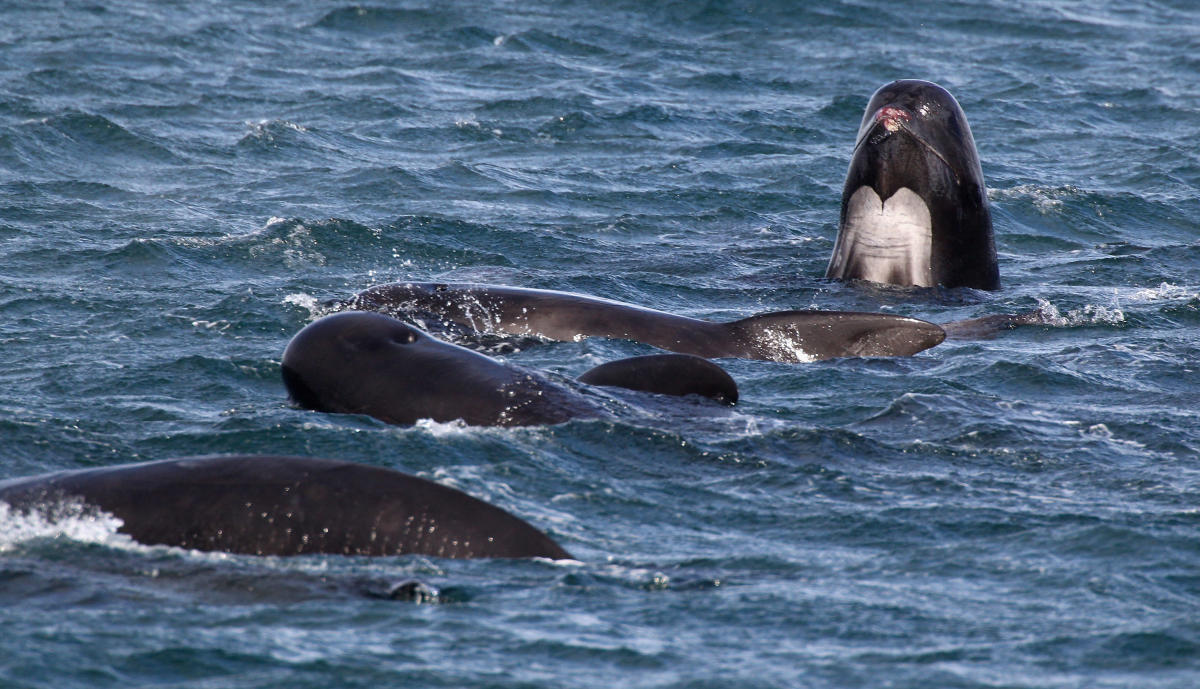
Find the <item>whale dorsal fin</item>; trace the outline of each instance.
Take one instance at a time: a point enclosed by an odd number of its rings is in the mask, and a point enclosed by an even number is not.
[[[682,396],[692,394],[700,395],[728,404],[735,404],[738,398],[737,383],[720,367],[705,358],[684,354],[663,354],[633,357],[606,363],[590,369],[578,377],[579,381],[593,385],[621,387],[634,390],[660,394]]]
[[[797,311],[774,312],[753,316],[726,324],[733,334],[755,357],[779,361],[811,361],[839,357],[862,356],[908,356],[941,343],[945,338],[945,332],[936,324],[913,318],[889,314],[833,311]]]

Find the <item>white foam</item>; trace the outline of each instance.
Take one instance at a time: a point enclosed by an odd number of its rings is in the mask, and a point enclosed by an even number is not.
[[[307,133],[308,129],[302,125],[286,120],[276,119],[272,120],[266,119],[261,119],[257,121],[246,121],[245,125],[249,130],[249,136],[268,142],[274,142],[273,128],[283,128],[303,133]]]
[[[1162,281],[1159,286],[1152,288],[1144,288],[1131,292],[1127,297],[1130,301],[1148,302],[1183,299],[1194,299],[1200,296],[1196,291]]]
[[[219,332],[225,332],[232,324],[230,321],[224,320],[211,321],[207,320],[199,319],[191,321],[191,324],[194,328],[208,330],[215,330]]]
[[[551,564],[556,566],[567,567],[582,567],[586,564],[576,559],[555,559],[540,557],[541,556],[533,558],[534,560]]]
[[[289,268],[296,268],[309,265],[325,265],[327,258],[314,248],[317,243],[310,228],[300,223],[296,223],[293,227],[289,228],[284,236],[270,237],[268,242],[250,247],[250,255],[257,258],[268,256],[276,252],[281,253],[285,266]],[[268,228],[274,226],[268,223],[262,230],[247,236],[258,236]]]
[[[1030,200],[1038,211],[1044,214],[1060,211],[1063,205],[1062,197],[1077,196],[1080,192],[1079,188],[1070,185],[1054,188],[1028,184],[1023,184],[1008,189],[998,190],[989,190],[989,198],[993,199],[1010,197],[1015,198],[1026,198]]]
[[[778,361],[782,361],[802,363],[810,363],[816,361],[817,357],[808,353],[785,331],[768,328],[761,330],[760,339],[767,344],[771,352]]]
[[[1063,313],[1049,301],[1038,298],[1039,310],[1044,322],[1053,326],[1062,327],[1097,324],[1117,324],[1125,322],[1125,314],[1117,303],[1110,307],[1094,304],[1089,304]]]
[[[441,422],[430,419],[419,419],[414,425],[414,427],[428,433],[436,438],[456,437],[469,434],[472,430],[463,420],[457,419],[447,422]]]
[[[455,121],[455,126],[461,129],[471,129],[479,131],[488,131],[493,135],[498,137],[502,135],[502,130],[495,128],[489,129],[477,121],[474,116],[469,116],[464,118],[457,118]]]
[[[117,533],[124,522],[113,515],[88,507],[77,501],[67,501],[26,512],[12,509],[7,503],[0,502],[0,553],[11,551],[18,546],[31,540],[64,538],[85,543],[93,543],[122,548],[138,548],[137,544],[126,535]]]
[[[1103,423],[1098,423],[1081,430],[1081,435],[1085,437],[1101,440],[1114,444],[1122,445],[1138,449],[1145,449],[1145,445],[1137,441],[1119,438]]]
[[[305,309],[309,312],[310,316],[317,316],[321,311],[320,303],[314,296],[303,293],[293,293],[285,296],[282,301],[283,304],[297,306]]]

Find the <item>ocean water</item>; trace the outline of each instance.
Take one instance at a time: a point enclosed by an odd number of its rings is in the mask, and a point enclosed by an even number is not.
[[[256,558],[137,546],[101,519],[48,524],[0,512],[0,687],[965,687],[1200,687],[1200,158],[1199,9],[1184,0],[963,2],[482,2],[46,2],[0,4],[0,477],[207,453],[272,453],[338,457],[412,472],[485,498],[549,532],[578,563],[343,557]],[[581,292],[722,321],[788,307],[882,311],[942,321],[1041,308],[1050,324],[946,343],[909,359],[842,359],[809,364],[720,360],[742,388],[739,405],[622,403],[615,418],[509,430],[423,422],[411,428],[296,409],[287,402],[278,363],[289,337],[318,315],[317,303],[384,282],[409,279],[487,282]],[[845,171],[861,112],[875,88],[897,77],[935,80],[956,95],[971,121],[990,191],[1003,286],[1002,291],[874,289],[825,281]],[[652,351],[629,341],[528,345],[504,358],[569,378],[603,361]],[[417,578],[440,593],[421,604],[381,598],[391,583]]]

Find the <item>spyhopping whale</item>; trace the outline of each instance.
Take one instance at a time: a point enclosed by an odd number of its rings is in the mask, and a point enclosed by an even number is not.
[[[866,107],[844,183],[838,237],[825,275],[830,278],[863,280],[905,286],[968,287],[985,290],[999,290],[1000,284],[990,211],[978,153],[964,112],[951,94],[936,84],[918,80],[899,80],[878,88]]]

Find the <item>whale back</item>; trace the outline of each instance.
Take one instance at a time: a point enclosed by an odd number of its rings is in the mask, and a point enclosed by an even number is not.
[[[918,319],[888,314],[829,311],[782,311],[758,315],[727,324],[733,339],[741,344],[747,357],[780,361],[812,361],[838,357],[908,356],[941,343],[945,338],[945,332],[938,325]]]
[[[712,362],[697,356],[682,354],[661,354],[626,358],[599,365],[578,376],[579,381],[593,385],[620,387],[640,391],[674,396],[699,395],[727,404],[735,404],[738,398],[737,384],[726,371]]]
[[[539,530],[507,512],[457,490],[393,470],[342,461],[301,457],[237,455],[187,458],[59,473],[0,482],[0,499],[20,510],[52,513],[57,505],[74,500],[117,517],[123,523],[119,530],[141,544],[256,555],[342,554],[375,556],[417,554],[452,558],[523,557],[570,558],[569,554]]]
[[[710,339],[722,337],[716,324],[617,301],[581,294],[538,289],[467,283],[392,283],[368,288],[347,301],[330,305],[380,312],[418,322],[433,330],[444,330],[453,335],[483,334],[536,337],[559,341],[570,341],[590,337],[605,337],[634,340],[672,351],[708,356],[707,352],[720,350],[720,343]]]
[[[565,292],[465,283],[393,283],[369,288],[346,302],[333,302],[330,306],[377,311],[452,331],[456,335],[482,334],[537,337],[568,342],[594,336],[630,339],[673,352],[707,358],[745,358],[789,362],[799,362],[851,356],[907,356],[941,342],[941,331],[933,324],[889,314],[789,310],[760,314],[728,324],[685,317],[606,299]]]

